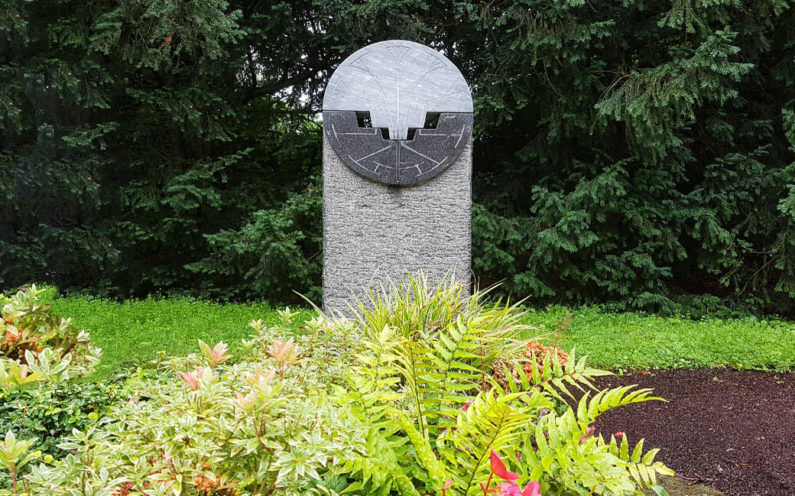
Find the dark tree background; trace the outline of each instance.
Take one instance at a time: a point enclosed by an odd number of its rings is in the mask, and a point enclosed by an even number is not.
[[[327,76],[346,56],[365,44],[393,37],[418,41],[442,51],[459,66],[472,87],[476,107],[474,272],[484,283],[504,280],[503,291],[538,302],[618,302],[627,307],[669,311],[684,301],[704,305],[742,302],[767,311],[793,312],[795,276],[795,7],[784,0],[676,0],[670,1],[495,0],[488,2],[408,0],[93,0],[1,0],[0,5],[0,288],[38,280],[109,296],[186,293],[219,299],[290,298],[294,289],[317,297],[321,263],[320,131],[317,116]]]

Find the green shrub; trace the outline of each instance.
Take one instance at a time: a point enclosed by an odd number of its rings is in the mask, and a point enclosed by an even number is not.
[[[43,456],[56,459],[65,456],[69,452],[57,447],[73,429],[83,430],[96,423],[114,405],[125,398],[121,379],[99,383],[83,382],[44,383],[33,387],[0,392],[0,433],[11,431],[20,439],[35,439],[35,449]],[[6,473],[0,472],[0,487],[6,485]]]
[[[340,415],[325,392],[333,383],[339,385],[345,362],[339,359],[342,351],[355,347],[344,326],[331,326],[321,320],[307,322],[308,334],[295,340],[284,338],[285,328],[269,328],[256,321],[251,323],[256,335],[243,344],[243,353],[250,361],[229,365],[226,344],[219,343],[212,347],[200,342],[202,353],[163,362],[159,373],[151,377],[143,376],[129,381],[127,387],[132,394],[130,401],[113,406],[102,425],[75,432],[58,446],[71,452],[57,465],[39,464],[26,479],[27,488],[35,494],[59,495],[78,490],[97,495],[123,494],[147,489],[147,494],[264,494],[276,491],[280,494],[309,494],[322,482],[320,474],[335,456],[348,448],[346,437],[357,429]],[[285,322],[294,315],[289,312],[283,312]]]
[[[20,289],[12,298],[0,294],[0,305],[2,305],[2,320],[0,324],[0,335],[4,338],[0,346],[0,390],[14,388],[34,382],[49,381],[63,381],[82,376],[93,371],[101,356],[101,350],[91,345],[90,337],[87,332],[75,329],[70,319],[61,318],[52,312],[50,305],[41,303],[41,292],[34,285]]]
[[[240,360],[234,364],[223,341],[212,346],[199,341],[201,353],[163,361],[157,374],[133,376],[127,383],[130,401],[115,403],[99,423],[76,429],[56,446],[68,452],[61,460],[26,467],[21,484],[28,494],[118,496],[127,494],[213,496],[278,494],[367,495],[475,495],[494,475],[494,455],[518,475],[509,482],[539,488],[545,495],[640,494],[639,487],[655,485],[655,474],[671,472],[654,458],[655,449],[644,454],[641,442],[631,452],[628,442],[593,436],[593,420],[611,408],[654,399],[648,390],[625,387],[572,396],[574,388],[593,389],[590,378],[608,373],[587,367],[584,360],[554,353],[525,358],[522,336],[528,329],[517,306],[504,303],[484,304],[482,293],[462,300],[460,285],[446,285],[430,292],[422,278],[415,279],[396,296],[374,293],[370,309],[361,306],[358,319],[330,321],[321,315],[305,323],[303,335],[291,335],[286,329],[295,312],[280,311],[281,325],[269,327],[259,320],[249,323],[255,334],[242,343]]]
[[[30,388],[7,391],[0,394],[0,433],[13,429],[19,438],[38,437],[36,448],[44,453],[57,457],[63,456],[67,453],[56,446],[62,438],[71,432],[73,428],[83,429],[105,415],[110,407],[124,398],[123,378],[101,383],[83,382],[49,383]]]

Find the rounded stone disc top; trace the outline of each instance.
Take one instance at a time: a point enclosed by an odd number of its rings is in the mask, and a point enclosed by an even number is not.
[[[471,141],[473,114],[471,94],[463,77],[456,67],[443,55],[423,45],[408,41],[392,40],[373,44],[359,50],[345,60],[331,77],[324,96],[323,109],[324,134],[333,149],[345,165],[362,176],[388,185],[412,185],[431,179],[452,165]]]
[[[337,69],[331,77],[324,96],[323,111],[344,111],[369,112],[373,128],[388,128],[390,140],[406,140],[409,128],[424,128],[426,113],[473,113],[473,106],[470,91],[460,71],[442,54],[426,46],[411,41],[391,40],[376,43],[362,48],[347,58]]]

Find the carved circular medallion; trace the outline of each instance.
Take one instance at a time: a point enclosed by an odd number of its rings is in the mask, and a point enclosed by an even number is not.
[[[392,40],[373,44],[359,50],[345,60],[330,78],[323,102],[324,132],[334,150],[346,165],[363,176],[391,185],[406,185],[419,183],[435,176],[451,165],[471,140],[473,107],[469,89],[459,70],[443,55],[423,45],[408,41]],[[425,124],[436,119],[435,126]]]

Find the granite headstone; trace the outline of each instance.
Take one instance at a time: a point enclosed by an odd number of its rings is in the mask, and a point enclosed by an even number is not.
[[[471,163],[473,108],[470,91],[461,73],[443,54],[421,44],[399,39],[370,44],[349,56],[334,72],[326,89],[323,105],[323,213],[324,229],[323,307],[327,310],[345,311],[356,297],[362,298],[371,286],[398,283],[405,274],[423,272],[432,286],[451,274],[469,284],[471,253]]]

